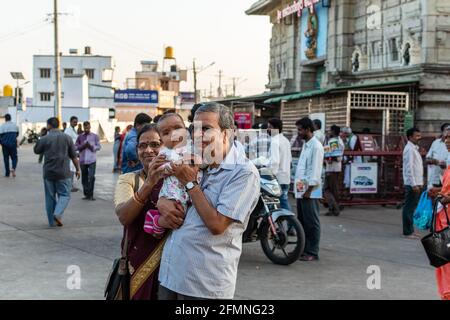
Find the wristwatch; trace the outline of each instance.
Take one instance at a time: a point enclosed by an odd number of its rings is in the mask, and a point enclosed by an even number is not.
[[[196,186],[198,185],[198,182],[196,181],[191,181],[193,182],[188,182],[185,187],[185,188],[187,192],[191,190]]]

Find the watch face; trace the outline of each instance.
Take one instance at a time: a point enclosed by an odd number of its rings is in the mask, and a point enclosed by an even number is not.
[[[191,182],[190,182],[186,184],[186,188],[189,190],[193,188],[194,186],[195,185]]]

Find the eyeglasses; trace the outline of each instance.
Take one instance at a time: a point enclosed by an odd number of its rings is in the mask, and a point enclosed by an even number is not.
[[[138,144],[138,149],[143,151],[150,147],[152,149],[160,149],[161,147],[161,143],[157,142],[153,142],[147,143],[143,142]]]

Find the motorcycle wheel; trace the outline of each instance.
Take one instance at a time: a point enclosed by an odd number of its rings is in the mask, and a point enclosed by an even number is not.
[[[298,260],[304,250],[305,242],[305,235],[303,227],[296,217],[292,216],[283,216],[278,218],[274,223],[277,233],[275,237],[268,221],[262,226],[261,239],[260,239],[262,248],[265,254],[273,263],[281,265],[289,265]],[[280,254],[276,254],[279,250]]]

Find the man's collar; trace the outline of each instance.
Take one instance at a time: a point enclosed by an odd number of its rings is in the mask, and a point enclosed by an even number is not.
[[[220,163],[219,167],[213,168],[208,168],[208,172],[211,173],[215,173],[222,169],[227,170],[233,170],[241,159],[239,159],[238,155],[239,153],[234,143],[233,143],[226,156],[224,160]]]
[[[419,149],[419,146],[415,144],[409,140],[408,139],[408,144],[409,144],[414,147],[414,148]]]
[[[314,136],[304,144],[307,145],[309,147],[310,146],[314,143],[313,139],[316,139]]]

